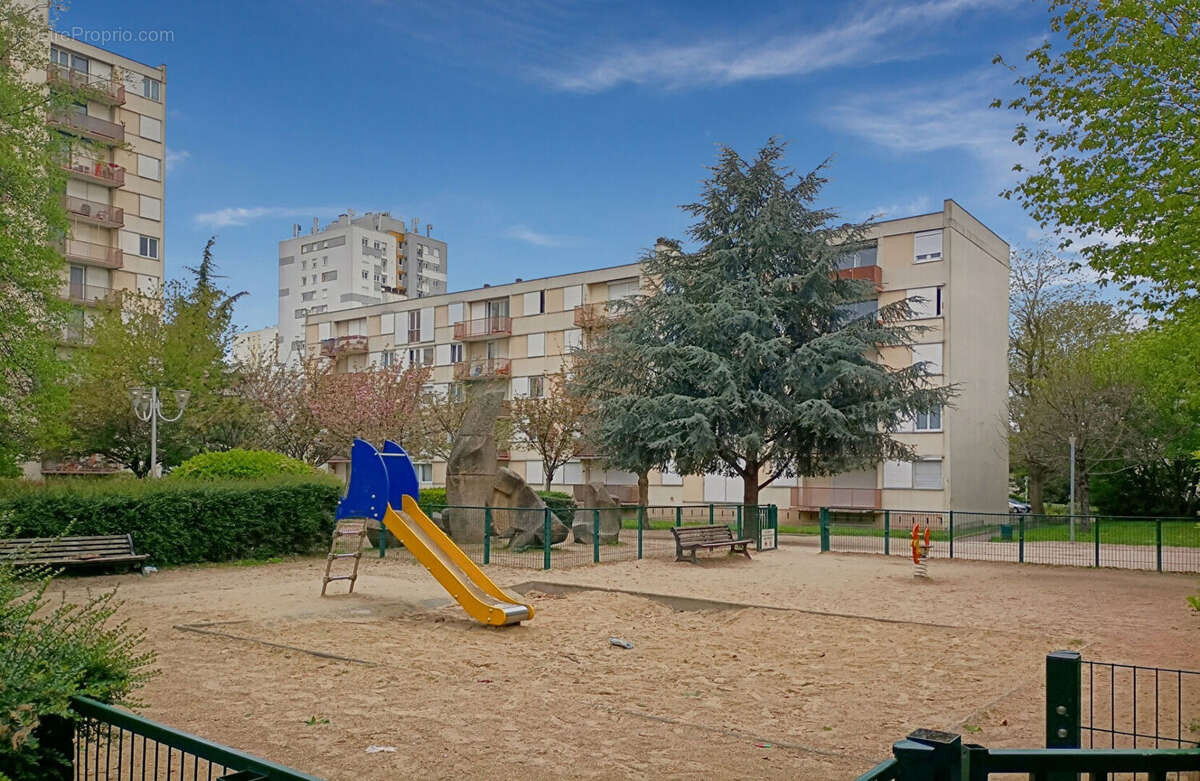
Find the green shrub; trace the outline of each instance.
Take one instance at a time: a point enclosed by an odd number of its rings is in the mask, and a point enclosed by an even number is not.
[[[153,654],[139,651],[144,632],[131,629],[124,621],[111,621],[119,606],[112,591],[92,597],[82,604],[66,604],[47,596],[51,578],[44,573],[33,573],[35,577],[23,577],[9,564],[0,561],[0,683],[0,777],[36,781],[70,777],[71,696],[82,695],[110,703],[131,705],[130,694],[150,677]]]
[[[174,479],[206,480],[229,479],[255,479],[280,475],[301,475],[314,473],[314,468],[303,462],[273,451],[234,449],[227,451],[214,451],[198,454],[171,470],[170,477]]]
[[[193,481],[174,479],[38,485],[19,481],[0,481],[0,512],[7,513],[16,537],[50,537],[64,534],[81,535],[132,534],[136,552],[149,554],[152,565],[167,565],[306,554],[328,547],[337,503],[343,491],[340,479],[315,474],[309,477],[287,476],[261,480]]]

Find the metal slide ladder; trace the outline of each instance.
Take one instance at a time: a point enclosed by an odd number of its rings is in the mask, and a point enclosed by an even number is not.
[[[354,521],[352,522],[339,522],[333,531],[330,550],[327,559],[322,586],[321,595],[325,597],[328,584],[333,581],[349,580],[349,593],[353,593],[362,554],[363,543],[366,536],[366,521]],[[334,561],[353,557],[353,569],[349,575],[331,575]],[[349,545],[352,549],[339,550],[339,542],[353,537]]]

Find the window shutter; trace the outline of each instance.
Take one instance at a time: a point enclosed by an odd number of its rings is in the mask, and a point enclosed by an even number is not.
[[[563,288],[563,303],[564,311],[570,311],[582,304],[582,286],[576,285]]]
[[[921,489],[939,489],[943,488],[942,461],[938,460],[922,460],[913,464],[913,487]]]
[[[923,362],[927,363],[926,370],[932,374],[943,374],[943,347],[942,343],[916,345],[912,346],[913,364]]]
[[[433,341],[435,337],[434,334],[434,307],[428,307],[420,310],[420,319],[421,341]]]
[[[914,262],[919,263],[941,260],[943,256],[943,234],[942,229],[917,233],[914,238]]]
[[[515,398],[528,396],[529,390],[529,377],[514,377],[512,380],[512,397]]]
[[[450,344],[440,344],[436,346],[436,364],[439,366],[445,366],[451,364],[451,359]]]
[[[913,474],[912,463],[900,461],[884,461],[883,488],[911,488],[913,484]]]
[[[527,357],[539,357],[545,355],[545,332],[541,333],[535,333],[527,335]]]
[[[907,294],[913,319],[923,319],[937,316],[937,295],[938,289],[934,287],[908,289]],[[910,299],[920,298],[925,300],[919,302]]]

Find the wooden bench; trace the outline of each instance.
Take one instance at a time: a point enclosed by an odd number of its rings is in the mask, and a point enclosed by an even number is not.
[[[127,564],[140,570],[148,555],[135,554],[131,534],[119,535],[50,538],[0,539],[0,559],[7,559],[19,566],[45,566],[55,568],[90,567]]]
[[[699,549],[712,550],[722,548],[729,548],[729,554],[741,553],[750,559],[748,546],[753,540],[745,539],[735,539],[730,527],[723,525],[709,525],[689,527],[671,527],[676,545],[676,561],[685,560],[685,552],[689,553],[691,563],[697,563],[696,553]]]

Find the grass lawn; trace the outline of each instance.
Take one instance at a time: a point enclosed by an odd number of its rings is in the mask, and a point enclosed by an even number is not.
[[[1106,521],[1102,519],[1099,524],[1101,544],[1151,545],[1156,545],[1156,534],[1155,523],[1150,521]],[[1163,521],[1162,526],[1162,542],[1164,546],[1179,547],[1200,547],[1200,524],[1189,521]],[[1024,537],[1027,542],[1060,541],[1070,541],[1070,526],[1064,521],[1051,525],[1026,526]],[[1094,528],[1076,523],[1076,542],[1094,542]],[[998,536],[990,537],[991,542],[1017,542],[1017,532],[1015,527],[1012,540],[1003,540]]]

